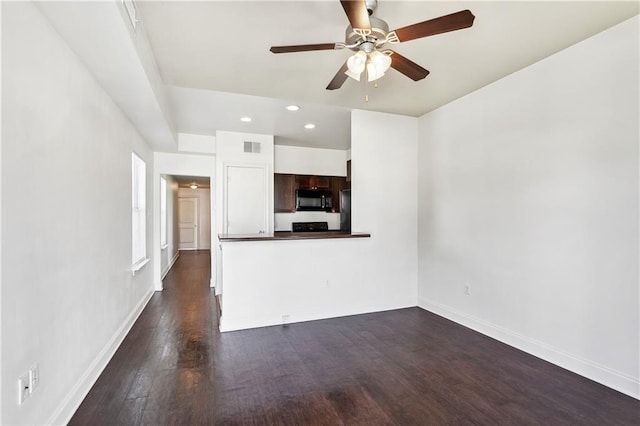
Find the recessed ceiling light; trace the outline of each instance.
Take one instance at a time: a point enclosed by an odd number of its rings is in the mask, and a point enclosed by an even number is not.
[[[245,122],[250,122],[252,121],[251,117],[249,117],[246,116],[239,119],[242,121]]]
[[[312,129],[315,128],[315,125],[311,123],[307,123],[309,124],[305,124],[304,127],[304,128],[308,129]]]
[[[287,110],[292,111],[297,111],[301,108],[299,106],[295,105],[290,105],[286,107]]]

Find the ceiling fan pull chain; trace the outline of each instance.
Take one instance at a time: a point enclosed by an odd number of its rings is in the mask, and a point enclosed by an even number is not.
[[[368,92],[368,72],[365,68],[365,72],[367,73],[367,78],[365,80],[365,102],[367,102],[369,101]]]

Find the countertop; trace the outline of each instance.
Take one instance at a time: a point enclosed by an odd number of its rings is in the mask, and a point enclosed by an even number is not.
[[[367,233],[353,233],[337,231],[306,232],[277,231],[272,234],[219,234],[219,240],[222,242],[249,241],[262,241],[285,240],[325,239],[363,238],[367,238],[371,235]]]

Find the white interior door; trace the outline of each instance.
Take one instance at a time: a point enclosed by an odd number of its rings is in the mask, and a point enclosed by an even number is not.
[[[227,166],[226,197],[226,205],[225,228],[227,234],[251,234],[267,232],[268,211],[267,198],[266,166],[261,165],[253,166]]]
[[[198,248],[198,218],[199,214],[197,197],[179,197],[179,212],[178,216],[179,220],[179,249],[183,250],[196,249]]]

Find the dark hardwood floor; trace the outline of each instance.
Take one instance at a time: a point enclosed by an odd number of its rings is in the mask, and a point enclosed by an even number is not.
[[[408,309],[220,334],[217,330],[215,298],[209,286],[209,252],[183,252],[164,282],[165,291],[155,294],[112,360],[73,417],[71,425],[160,425],[164,424],[331,425],[437,425],[446,424],[503,425],[640,425],[640,402],[596,383],[524,353],[418,308]]]

